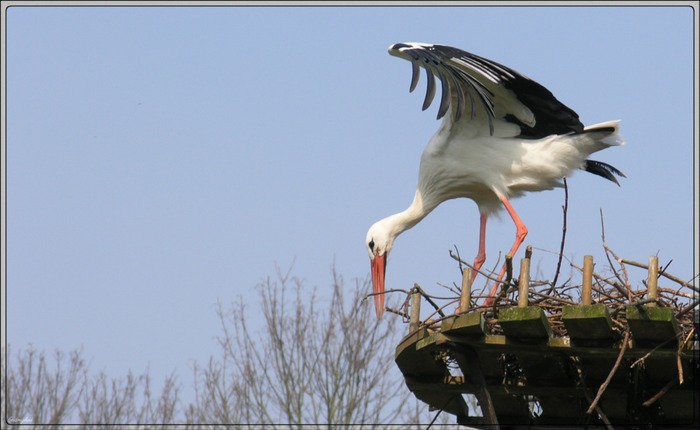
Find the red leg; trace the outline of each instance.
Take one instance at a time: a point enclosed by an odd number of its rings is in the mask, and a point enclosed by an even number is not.
[[[480,220],[479,245],[477,255],[474,260],[473,265],[477,272],[478,272],[484,263],[486,258],[485,247],[485,237],[487,216],[485,213],[481,213]]]
[[[516,228],[516,235],[515,240],[509,254],[513,257],[524,240],[528,232],[526,227],[508,200],[505,196],[499,195],[499,198],[515,224]],[[506,265],[504,264],[499,274],[496,282],[492,288],[489,295],[491,296],[484,301],[484,305],[489,306],[493,303],[496,294],[506,271]]]

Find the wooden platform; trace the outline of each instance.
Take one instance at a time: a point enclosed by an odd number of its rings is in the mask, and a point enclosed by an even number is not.
[[[396,349],[395,361],[404,376],[407,387],[419,399],[434,408],[455,415],[458,423],[468,425],[493,424],[524,425],[614,425],[649,424],[694,426],[698,421],[697,343],[689,342],[681,351],[677,325],[666,308],[635,306],[626,309],[631,336],[618,367],[598,402],[598,410],[586,412],[620,356],[623,338],[613,329],[608,309],[600,305],[565,306],[562,319],[570,336],[554,337],[540,308],[529,307],[500,310],[499,321],[504,334],[487,334],[482,313],[474,312],[448,318],[430,331],[423,326],[404,338]],[[470,409],[462,394],[474,394],[479,400],[479,410]]]

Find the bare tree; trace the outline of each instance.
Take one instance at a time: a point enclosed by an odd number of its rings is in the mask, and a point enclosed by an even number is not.
[[[9,358],[9,349],[6,356],[3,352],[2,393],[3,418],[9,424],[22,425],[22,428],[42,428],[46,425],[71,424],[104,424],[108,425],[131,424],[149,424],[172,423],[175,418],[179,390],[174,374],[166,378],[161,394],[156,400],[152,395],[149,371],[137,376],[130,372],[125,380],[108,378],[104,371],[91,377],[88,365],[83,357],[82,349],[70,352],[66,364],[66,353],[55,351],[53,364],[49,364],[44,352],[40,352],[30,346],[27,350],[18,350],[13,366]],[[9,365],[5,370],[6,358]]]
[[[267,279],[257,287],[261,302],[260,314],[264,324],[259,328],[251,325],[252,318],[242,297],[227,310],[219,303],[217,310],[223,333],[218,339],[221,350],[221,360],[210,359],[206,368],[195,366],[196,402],[186,410],[188,423],[321,424],[361,424],[418,422],[418,412],[410,407],[415,404],[393,362],[394,348],[400,338],[395,317],[377,321],[370,306],[360,304],[368,288],[368,282],[356,281],[354,288],[347,289],[342,278],[334,270],[330,302],[320,300],[316,290],[305,287],[302,280],[278,271],[276,280]],[[350,300],[345,298],[349,290]]]
[[[334,270],[330,290],[324,295],[301,280],[278,270],[275,279],[269,278],[256,287],[260,305],[252,312],[242,297],[225,308],[220,302],[216,308],[222,331],[217,340],[221,352],[204,363],[194,365],[194,399],[183,408],[175,373],[167,376],[159,394],[154,393],[148,369],[139,375],[130,371],[124,378],[111,378],[105,372],[91,373],[81,349],[67,354],[57,351],[51,360],[32,347],[17,351],[12,359],[3,352],[2,393],[3,416],[11,424],[23,424],[23,428],[42,428],[47,424],[78,424],[99,425],[106,429],[127,425],[145,428],[154,424],[186,424],[186,428],[213,427],[229,424],[265,424],[269,427],[293,424],[313,425],[357,424],[361,428],[370,428],[387,423],[405,424],[401,428],[411,428],[408,424],[426,423],[431,419],[426,405],[417,401],[404,384],[403,378],[394,362],[394,349],[405,330],[396,316],[377,321],[371,306],[362,302],[364,295],[370,290],[368,281],[356,280],[349,288]],[[439,422],[445,423],[446,413]]]
[[[75,351],[69,354],[69,364],[65,365],[65,354],[57,350],[54,355],[55,367],[54,371],[50,371],[44,352],[37,352],[31,345],[27,350],[18,352],[17,369],[10,368],[4,386],[3,394],[6,405],[6,416],[9,422],[17,424],[60,424],[69,415],[75,406],[81,393],[81,388],[79,381],[86,367],[80,351]]]
[[[167,376],[160,395],[156,400],[152,397],[150,372],[146,371],[141,375],[135,375],[130,371],[124,379],[111,379],[102,371],[94,377],[85,379],[83,385],[84,394],[80,398],[78,405],[79,423],[120,425],[124,424],[162,424],[173,423],[176,418],[176,406],[179,400],[179,389],[176,383],[176,378],[174,374]]]

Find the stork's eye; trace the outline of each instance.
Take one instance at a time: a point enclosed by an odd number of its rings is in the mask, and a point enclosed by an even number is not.
[[[374,251],[375,244],[373,238],[369,243],[368,245],[370,249],[370,250]]]

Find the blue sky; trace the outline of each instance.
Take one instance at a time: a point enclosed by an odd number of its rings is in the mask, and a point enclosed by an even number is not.
[[[686,279],[693,277],[697,231],[697,191],[693,186],[693,170],[697,163],[697,141],[693,142],[693,55],[693,9],[684,7],[13,7],[6,10],[6,166],[6,340],[12,347],[71,350],[82,346],[94,369],[116,376],[149,368],[157,378],[176,370],[184,387],[189,386],[189,366],[218,352],[214,337],[220,334],[213,306],[244,296],[255,306],[254,286],[281,266],[323,291],[330,287],[332,264],[348,280],[367,277],[370,267],[363,241],[372,222],[408,207],[414,194],[421,151],[440,123],[435,118],[437,103],[421,113],[425,79],[409,94],[410,64],[386,53],[391,43],[412,41],[452,45],[505,64],[544,84],[588,125],[620,118],[627,144],[595,155],[626,173],[620,187],[580,171],[569,180],[569,211],[566,256],[581,264],[584,254],[593,254],[600,272],[607,266],[601,244],[600,209],[604,212],[606,241],[619,256],[643,262],[656,253],[669,272]],[[448,201],[397,240],[388,264],[387,288],[409,288],[416,282],[432,293],[445,293],[437,284],[460,283],[460,273],[447,251],[456,245],[467,261],[475,257],[479,213],[471,200]],[[556,252],[561,238],[563,190],[554,190],[512,201],[530,231],[524,244]],[[506,216],[489,224],[486,267],[492,267],[513,241],[514,227]],[[535,250],[532,276],[551,279],[557,259],[553,254]],[[630,268],[630,275],[639,285],[646,273]]]

